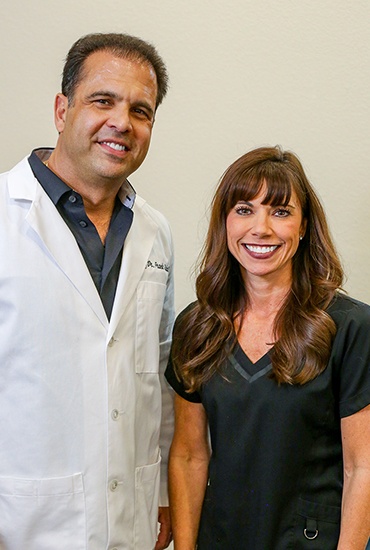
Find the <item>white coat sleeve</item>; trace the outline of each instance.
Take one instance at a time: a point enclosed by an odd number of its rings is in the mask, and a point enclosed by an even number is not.
[[[174,398],[174,392],[167,382],[164,376],[170,351],[173,325],[174,321],[174,288],[173,261],[170,267],[164,304],[161,319],[159,335],[160,339],[159,373],[161,385],[162,397],[162,413],[161,422],[160,445],[162,459],[161,466],[161,482],[159,504],[161,506],[168,506],[168,485],[167,481],[168,459],[169,450],[172,440],[174,428],[174,412],[173,408]]]

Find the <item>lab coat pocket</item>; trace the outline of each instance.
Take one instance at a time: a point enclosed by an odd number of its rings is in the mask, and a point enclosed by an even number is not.
[[[135,550],[152,550],[155,546],[157,535],[158,508],[159,496],[160,468],[161,459],[159,461],[153,464],[136,468],[135,475]]]
[[[297,521],[295,528],[295,543],[293,547],[296,550],[336,550],[339,537],[341,508],[339,507],[299,499]]]
[[[66,550],[67,548],[75,550],[86,550],[85,505],[82,474],[76,474],[68,477],[36,479],[10,478],[0,477],[0,550],[18,550],[22,549],[33,550]]]
[[[166,284],[149,281],[141,281],[138,286],[137,293],[137,314],[136,333],[135,356],[135,368],[137,373],[157,373],[159,364],[159,330],[164,301],[166,289]]]

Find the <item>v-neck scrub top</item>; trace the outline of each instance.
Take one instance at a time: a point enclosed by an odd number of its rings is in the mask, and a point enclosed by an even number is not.
[[[222,376],[217,373],[202,387],[199,393],[186,393],[184,386],[177,379],[170,360],[166,373],[167,380],[179,395],[189,401],[202,403],[206,411],[209,424],[212,452],[209,467],[209,478],[202,511],[198,540],[198,550],[336,550],[339,535],[343,478],[343,462],[340,423],[341,418],[354,414],[370,403],[370,307],[339,293],[327,311],[336,323],[337,331],[328,365],[317,378],[301,386],[284,384],[278,385],[270,376],[272,369],[268,353],[253,364],[238,345],[222,367]]]

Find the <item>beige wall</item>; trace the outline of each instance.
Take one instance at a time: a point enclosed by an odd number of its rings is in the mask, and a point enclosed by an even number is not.
[[[193,299],[193,284],[189,273],[200,248],[206,226],[205,215],[214,187],[225,168],[246,150],[265,144],[280,144],[299,155],[326,208],[334,236],[348,275],[347,289],[357,298],[370,302],[370,189],[369,180],[370,122],[369,39],[370,3],[366,0],[235,0],[231,2],[216,0],[63,0],[1,1],[0,38],[0,93],[1,141],[0,171],[6,170],[35,146],[54,145],[56,137],[52,117],[53,98],[58,91],[63,59],[71,43],[80,36],[93,31],[124,31],[154,42],[167,62],[171,78],[170,93],[158,113],[151,149],[147,161],[131,179],[140,194],[165,213],[172,225],[176,249],[177,310]]]

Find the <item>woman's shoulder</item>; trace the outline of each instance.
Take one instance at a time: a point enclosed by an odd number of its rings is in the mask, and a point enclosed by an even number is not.
[[[327,309],[327,313],[331,316],[337,325],[352,323],[370,325],[370,305],[367,304],[341,292],[338,292]]]
[[[193,310],[197,306],[198,302],[197,300],[190,303],[183,309],[178,313],[176,319],[176,323],[177,323],[182,320],[184,316],[185,316]]]
[[[338,389],[340,417],[351,416],[369,404],[370,394],[370,341],[369,337],[370,331],[370,306],[342,293],[338,293],[327,311],[337,325],[337,333],[334,340],[331,356],[331,363],[333,367],[334,380],[338,383],[333,387]]]

